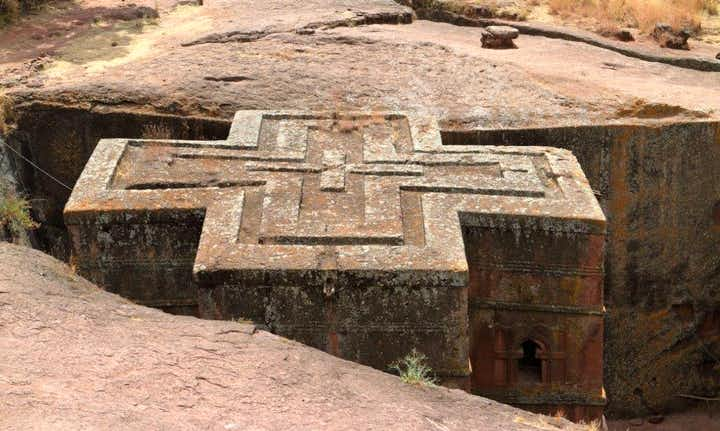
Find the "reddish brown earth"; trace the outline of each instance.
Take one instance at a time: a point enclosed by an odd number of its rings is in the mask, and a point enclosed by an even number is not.
[[[568,421],[529,413],[454,389],[407,385],[394,376],[346,361],[240,323],[174,316],[136,305],[103,291],[73,273],[66,265],[37,251],[0,242],[0,430],[53,429],[180,429],[254,430],[291,429],[516,430],[582,430]]]

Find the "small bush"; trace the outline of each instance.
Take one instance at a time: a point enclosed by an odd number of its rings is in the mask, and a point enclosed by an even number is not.
[[[18,235],[27,230],[35,229],[38,225],[30,215],[30,203],[25,199],[17,196],[13,193],[6,189],[0,187],[0,229],[8,231],[12,235]]]
[[[390,365],[390,369],[397,372],[403,382],[410,384],[433,386],[436,384],[436,379],[432,374],[432,369],[426,363],[427,357],[414,348],[409,354],[396,362]]]

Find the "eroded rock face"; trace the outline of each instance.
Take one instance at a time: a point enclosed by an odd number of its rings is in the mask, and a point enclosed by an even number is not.
[[[284,335],[337,355],[382,369],[414,349],[427,353],[433,369],[448,384],[538,410],[562,408],[572,419],[598,419],[605,401],[602,386],[604,216],[572,154],[551,148],[444,146],[436,120],[419,114],[375,113],[370,114],[239,111],[227,140],[214,142],[102,140],[76,186],[64,213],[73,240],[73,261],[81,272],[110,290],[147,304],[175,308],[199,300],[199,316],[214,319],[250,319]],[[538,363],[528,365],[536,375],[525,380],[525,362]],[[517,356],[526,343],[534,343],[535,350]]]
[[[103,291],[73,273],[65,264],[31,249],[0,243],[0,428],[11,431],[31,429],[115,429],[136,430],[159,429],[191,430],[202,429],[272,430],[299,429],[386,429],[431,430],[440,428],[525,431],[540,430],[582,430],[566,420],[539,416],[456,390],[408,385],[391,375],[349,362],[243,324],[175,316],[139,306]]]

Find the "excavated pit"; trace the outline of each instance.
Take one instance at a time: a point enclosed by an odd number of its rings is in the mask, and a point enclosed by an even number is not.
[[[720,389],[720,375],[716,352],[720,351],[720,253],[720,186],[714,173],[720,172],[720,123],[714,120],[646,125],[593,125],[570,127],[492,130],[462,130],[449,123],[442,125],[444,145],[539,145],[569,149],[576,155],[608,219],[605,294],[607,311],[605,341],[605,385],[609,402],[607,412],[613,416],[633,415],[681,409],[694,402],[677,394],[715,397]],[[16,106],[14,128],[6,137],[7,143],[69,187],[73,186],[100,138],[166,138],[200,140],[226,139],[230,125],[229,120],[98,110],[38,104]],[[33,237],[36,247],[64,260],[68,260],[67,234],[61,212],[71,192],[27,163],[15,160],[17,182],[32,200],[34,217],[42,224]]]

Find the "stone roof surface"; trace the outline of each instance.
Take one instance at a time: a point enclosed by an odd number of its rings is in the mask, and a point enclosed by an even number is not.
[[[79,180],[64,212],[68,224],[81,223],[99,214],[123,222],[139,211],[207,210],[194,270],[200,278],[219,270],[248,270],[245,279],[254,271],[374,271],[380,273],[434,272],[434,278],[420,277],[422,283],[455,286],[465,285],[468,270],[460,225],[495,226],[531,220],[541,229],[563,232],[604,233],[605,218],[576,159],[569,151],[544,147],[492,147],[443,144],[437,122],[432,118],[400,113],[316,114],[296,112],[238,111],[227,141],[202,141],[102,140]],[[256,198],[251,192],[260,186],[264,192]]]

